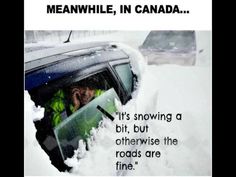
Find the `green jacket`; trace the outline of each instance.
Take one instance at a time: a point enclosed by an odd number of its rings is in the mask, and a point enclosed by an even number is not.
[[[55,127],[64,119],[62,118],[66,116],[65,95],[65,94],[62,89],[60,89],[54,94],[52,99],[45,105],[45,110],[49,112],[51,112],[51,122],[53,127]],[[96,89],[95,92],[95,98],[101,95],[105,91],[98,89]],[[69,104],[69,108],[72,113],[73,113],[77,110],[74,110],[74,108],[72,104]]]

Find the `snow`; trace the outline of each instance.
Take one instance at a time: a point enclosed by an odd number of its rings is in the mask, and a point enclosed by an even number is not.
[[[118,42],[125,43],[137,49],[142,44],[149,32],[150,31],[110,31],[112,32],[103,34],[101,33],[97,35],[87,36],[75,36],[74,38],[72,34],[72,36],[70,44],[74,44],[91,42],[108,41],[116,41]],[[58,40],[58,36],[60,38],[63,36],[59,36],[53,35],[49,38],[44,39],[46,40],[41,40],[36,43],[27,43],[26,42],[25,47],[30,47],[43,46],[48,47],[64,45],[65,38]],[[98,32],[100,31],[95,31],[95,33]]]
[[[179,121],[172,119],[172,122],[152,120],[135,122],[137,124],[149,124],[150,130],[147,134],[141,135],[131,133],[126,136],[132,138],[141,136],[161,138],[167,136],[179,139],[179,146],[157,146],[143,147],[121,146],[119,147],[114,144],[115,140],[123,135],[115,132],[115,124],[122,124],[118,119],[117,115],[112,115],[116,118],[114,122],[104,119],[103,123],[98,130],[94,130],[90,147],[90,151],[85,151],[82,141],[79,150],[72,159],[67,159],[66,163],[73,167],[72,174],[79,175],[131,175],[129,176],[138,175],[211,175],[211,117],[211,72],[208,67],[186,67],[174,65],[163,65],[161,66],[146,66],[139,88],[134,94],[136,97],[128,102],[125,106],[118,106],[120,111],[132,114],[137,113],[183,113],[183,120]],[[31,144],[25,147],[25,165],[26,171],[30,174],[39,174],[44,173],[48,175],[53,174],[60,174],[50,163],[48,158],[38,145]],[[139,163],[135,169],[131,171],[115,171],[115,161],[127,162],[132,159],[123,159],[115,158],[115,150],[130,150],[134,148],[155,150],[160,150],[162,154],[161,158],[152,159],[144,158],[138,159]],[[25,138],[32,143],[36,144],[35,136],[35,129],[32,129],[33,123],[29,116],[34,117],[39,113],[34,111],[33,103],[28,100],[29,96],[25,93],[27,110],[25,123],[30,124],[25,127],[29,132]],[[123,121],[130,127],[134,122],[135,121]],[[29,170],[37,166],[37,170]],[[77,154],[79,154],[79,160],[77,160]],[[31,130],[26,128],[31,126]],[[26,153],[28,149],[31,153]]]
[[[94,33],[100,33],[99,35],[89,36],[80,36],[74,35],[76,36],[72,38],[70,43],[64,44],[63,42],[65,41],[64,37],[60,36],[60,35],[51,33],[51,36],[48,38],[46,38],[42,36],[41,38],[45,38],[44,40],[41,40],[36,43],[28,43],[24,44],[25,50],[29,50],[32,47],[44,48],[48,48],[58,46],[68,45],[79,44],[90,42],[113,41],[126,44],[127,45],[137,50],[143,43],[150,31],[111,31],[111,33],[108,33],[102,34],[101,31],[94,31]],[[212,35],[210,31],[195,31],[196,37],[197,54],[196,59],[196,65],[199,66],[206,66],[208,67],[212,65],[211,61],[211,53],[212,47],[211,43],[212,39]]]
[[[212,59],[211,61],[212,55],[212,35],[210,31],[196,31],[196,36],[197,52],[197,56],[196,65],[199,66],[205,66],[210,67],[212,64]]]
[[[132,114],[137,113],[156,113],[160,112],[165,113],[182,113],[184,118],[180,121],[173,118],[171,122],[157,120],[141,121],[136,122],[132,121],[119,121],[117,115],[115,115],[115,123],[108,120],[104,120],[103,127],[98,130],[94,136],[95,141],[90,151],[86,152],[83,158],[78,161],[74,158],[67,161],[74,167],[72,172],[77,175],[127,175],[131,176],[148,175],[211,175],[211,122],[211,73],[209,69],[204,67],[189,67],[165,65],[166,66],[148,66],[143,76],[142,82],[138,91],[137,97],[128,102],[125,106],[120,107],[120,111]],[[128,146],[119,147],[115,145],[114,141],[122,136],[126,136],[130,138],[140,137],[138,136],[162,138],[166,136],[179,139],[179,143],[176,147],[163,145],[157,146],[146,146],[142,147]],[[162,154],[161,158],[157,158],[125,159],[115,158],[115,150],[130,150],[135,148],[143,150],[160,150]],[[148,124],[150,131],[144,135],[132,133],[128,134],[115,133],[115,124],[121,124],[121,122],[126,124],[131,127],[134,123],[141,125]],[[127,162],[130,160],[140,162],[134,171],[115,171],[115,161],[122,161]]]
[[[25,176],[38,175],[46,176],[47,175],[64,175],[58,171],[51,163],[49,158],[45,152],[41,148],[37,141],[35,136],[36,132],[36,128],[34,127],[33,120],[38,120],[42,118],[44,114],[44,108],[36,107],[34,103],[30,98],[29,92],[25,91],[24,94],[24,147],[24,174]]]
[[[117,175],[140,176],[158,176],[177,175],[192,176],[203,175],[212,176],[212,101],[212,86],[211,49],[208,44],[200,41],[198,50],[203,47],[204,51],[198,55],[200,59],[196,66],[181,66],[168,64],[156,66],[147,64],[146,60],[142,58],[139,52],[132,50],[127,46],[123,44],[118,44],[131,52],[130,54],[138,60],[131,60],[132,68],[139,77],[139,82],[137,90],[132,94],[133,98],[124,107],[117,102],[118,111],[128,113],[132,115],[135,113],[174,113],[172,114],[182,113],[182,120],[179,121],[172,117],[172,121],[158,120],[139,121],[129,120],[118,120],[118,115],[114,114],[115,119],[113,122],[105,118],[98,129],[93,129],[89,145],[89,151],[86,151],[84,143],[80,141],[80,148],[75,151],[74,157],[65,161],[68,165],[73,167],[71,173],[61,173],[50,164],[50,160],[46,154],[40,147],[35,138],[35,134],[36,130],[32,120],[36,120],[41,118],[43,114],[43,109],[35,107],[27,91],[25,91],[25,145],[24,149],[25,159],[24,163],[25,175],[52,175],[57,176],[61,175],[96,176],[113,176]],[[178,145],[174,146],[166,146],[162,143],[157,146],[119,146],[115,145],[115,140],[124,136],[131,138],[143,138],[152,137],[161,139],[166,136],[178,139]],[[155,150],[161,152],[161,158],[148,158],[144,157],[138,158],[115,158],[116,151],[136,150],[135,149],[141,150],[143,152],[147,150]],[[132,128],[133,124],[139,125],[149,125],[149,131],[143,134],[130,132],[129,134],[125,133],[115,133],[116,124],[120,125],[123,123]],[[135,170],[128,171],[116,170],[115,166],[117,160],[125,163],[138,161],[138,164],[134,166]],[[199,39],[203,40],[208,34],[197,33]],[[132,48],[135,45],[139,44],[132,44]],[[121,35],[117,38],[121,39]]]
[[[165,65],[166,66],[149,66],[148,71],[144,76],[140,91],[141,95],[136,99],[137,106],[141,107],[142,111],[148,113],[148,112],[155,113],[159,111],[162,112],[183,113],[183,120],[181,121],[174,120],[169,123],[164,121],[151,121],[146,123],[150,125],[150,132],[148,132],[146,136],[168,136],[179,139],[180,145],[173,148],[172,146],[164,147],[160,146],[160,150],[163,151],[163,157],[159,159],[146,159],[146,161],[142,160],[138,170],[133,171],[128,175],[207,175],[211,175],[211,108],[211,72],[209,68],[197,67],[189,67]],[[154,147],[150,149],[156,149]]]

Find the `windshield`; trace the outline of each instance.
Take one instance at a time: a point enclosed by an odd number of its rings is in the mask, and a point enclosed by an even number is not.
[[[142,46],[142,48],[147,49],[154,50],[162,52],[168,51],[175,52],[186,52],[195,51],[196,49],[195,35],[194,31],[151,31],[145,40]]]

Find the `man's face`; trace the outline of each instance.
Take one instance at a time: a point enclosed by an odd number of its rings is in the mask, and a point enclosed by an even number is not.
[[[73,88],[72,93],[76,94],[78,96],[80,103],[80,104],[84,105],[90,102],[94,96],[95,94],[95,90],[88,87],[76,87],[78,88]]]

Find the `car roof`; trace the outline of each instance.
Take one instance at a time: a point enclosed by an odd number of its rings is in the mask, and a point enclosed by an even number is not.
[[[89,55],[97,51],[109,51],[114,54],[116,53],[118,54],[117,46],[113,44],[110,42],[89,42],[91,43],[75,44],[66,44],[55,47],[45,48],[47,49],[33,51],[29,52],[25,52],[24,57],[25,65],[25,69],[26,73],[33,70],[47,66],[49,64],[57,63],[72,57],[72,56],[76,56]],[[114,57],[118,59],[120,57]],[[114,50],[111,52],[112,48]],[[127,57],[124,56],[126,59]]]
[[[45,49],[39,52],[39,51],[32,52],[25,54],[26,59],[25,64],[25,88],[28,90],[39,86],[48,82],[71,74],[77,71],[86,69],[86,68],[111,61],[123,59],[127,59],[130,57],[122,50],[117,48],[116,46],[109,43],[88,43],[90,44],[68,45],[50,49]],[[30,55],[32,60],[28,60]]]

